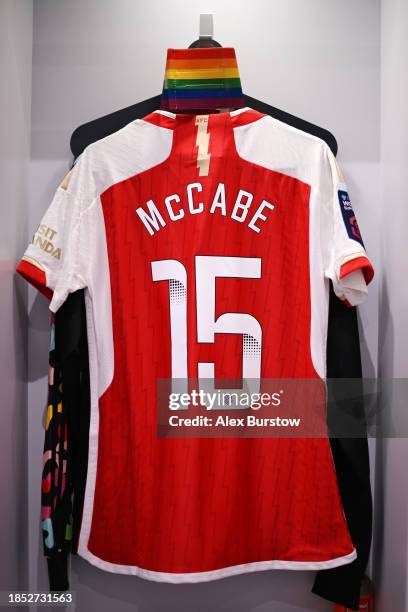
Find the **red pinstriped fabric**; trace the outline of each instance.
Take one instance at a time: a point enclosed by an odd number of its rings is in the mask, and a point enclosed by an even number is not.
[[[317,562],[349,555],[353,549],[341,505],[328,439],[157,439],[156,377],[170,377],[169,293],[168,282],[152,282],[151,262],[171,258],[183,263],[189,280],[187,305],[189,377],[197,377],[197,362],[216,362],[216,377],[241,377],[241,339],[236,335],[218,334],[214,344],[198,344],[194,282],[194,256],[199,255],[262,257],[262,279],[217,279],[216,317],[226,312],[250,312],[261,324],[263,332],[262,377],[316,377],[310,351],[309,230],[309,187],[306,183],[242,160],[237,154],[232,130],[233,122],[245,121],[239,114],[231,120],[229,114],[208,116],[210,169],[208,176],[198,175],[195,118],[181,115],[172,120],[174,132],[172,154],[160,165],[110,187],[102,195],[111,280],[115,370],[113,381],[99,401],[99,426],[97,474],[89,548],[94,555],[109,562],[171,573],[203,572],[240,564],[271,560]],[[239,188],[251,190],[256,202],[267,196],[276,205],[272,224],[264,224],[260,235],[222,213],[209,215],[208,206],[219,182],[225,183],[229,210]],[[198,196],[206,211],[194,216],[186,212],[182,222],[170,222],[151,238],[134,212],[151,198],[165,213],[164,198],[170,194],[180,194],[180,206],[187,210],[185,185],[199,181],[204,188]]]

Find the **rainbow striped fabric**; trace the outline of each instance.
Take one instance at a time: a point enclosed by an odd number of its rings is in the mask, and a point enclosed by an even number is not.
[[[233,48],[213,47],[215,48],[168,49],[164,82],[160,108],[172,111],[197,110],[204,110],[223,108],[239,108],[244,106],[244,102],[235,51]]]

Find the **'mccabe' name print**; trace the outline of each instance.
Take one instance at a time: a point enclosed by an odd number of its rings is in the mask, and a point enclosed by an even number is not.
[[[184,218],[187,213],[193,215],[203,213],[207,210],[210,214],[228,216],[234,221],[247,224],[248,228],[257,233],[261,232],[263,223],[268,220],[268,213],[276,208],[273,204],[264,199],[259,203],[254,203],[254,197],[252,193],[240,188],[233,198],[229,199],[226,193],[225,184],[220,182],[217,186],[209,204],[204,204],[202,195],[203,187],[199,181],[187,185],[183,197],[176,193],[167,196],[160,205],[151,199],[147,201],[145,207],[137,207],[136,212],[147,231],[152,236],[166,226],[168,221],[175,222]]]

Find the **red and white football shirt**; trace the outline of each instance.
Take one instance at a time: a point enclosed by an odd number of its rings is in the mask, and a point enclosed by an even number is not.
[[[50,310],[56,312],[71,292],[85,287],[91,392],[91,412],[87,482],[78,553],[93,564],[105,570],[169,582],[197,582],[266,568],[321,569],[347,564],[357,556],[342,509],[328,438],[210,439],[161,439],[157,437],[156,382],[158,378],[204,377],[325,378],[326,340],[330,278],[337,296],[351,306],[362,302],[373,274],[337,161],[324,141],[247,107],[228,113],[203,115],[177,114],[158,110],[87,147],[59,187],[16,270],[50,298]]]

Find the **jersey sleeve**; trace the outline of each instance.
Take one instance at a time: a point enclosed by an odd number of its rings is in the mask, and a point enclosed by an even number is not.
[[[332,280],[334,292],[347,306],[354,306],[363,302],[367,294],[367,288],[374,275],[374,269],[368,257],[353,208],[349,196],[347,187],[339,164],[328,146],[325,150],[326,156],[321,184],[321,195],[323,199],[323,213],[321,225],[321,236],[325,271],[325,275]]]
[[[80,184],[84,180],[83,171],[77,168],[81,166],[80,157],[77,162],[60,183],[49,206],[35,231],[33,236],[15,270],[50,300],[49,309],[54,312],[62,305],[68,294],[87,286],[87,273],[89,266],[89,251],[86,233],[92,230],[92,225],[89,221],[88,211],[92,203],[84,194]]]

